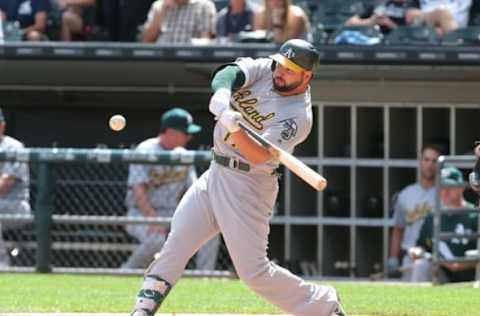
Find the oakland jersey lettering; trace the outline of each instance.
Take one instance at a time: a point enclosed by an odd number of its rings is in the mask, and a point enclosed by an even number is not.
[[[254,127],[258,130],[263,130],[264,128],[263,122],[271,119],[275,117],[275,113],[271,112],[264,115],[257,110],[258,99],[254,97],[250,97],[252,93],[250,90],[240,90],[233,94],[232,101],[231,105],[233,109],[241,113],[244,119],[248,122]]]

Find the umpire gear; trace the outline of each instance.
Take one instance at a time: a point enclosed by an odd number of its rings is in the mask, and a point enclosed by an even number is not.
[[[270,56],[274,61],[291,70],[297,72],[308,71],[312,71],[319,61],[319,54],[315,46],[308,42],[304,40],[298,39],[292,39],[285,42],[280,48],[278,53]]]

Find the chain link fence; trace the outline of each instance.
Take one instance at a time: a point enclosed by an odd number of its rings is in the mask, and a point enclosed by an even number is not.
[[[5,193],[2,198],[10,196],[13,207],[0,209],[0,221],[2,236],[0,243],[0,271],[46,271],[100,273],[142,273],[164,242],[164,236],[151,232],[154,237],[143,243],[132,231],[138,230],[159,232],[155,227],[164,227],[167,233],[173,210],[168,214],[153,218],[137,216],[128,210],[132,208],[129,181],[142,166],[149,166],[148,171],[156,168],[161,171],[186,170],[192,164],[201,170],[211,160],[211,153],[207,151],[166,152],[157,154],[136,152],[131,150],[25,149],[12,152],[0,151],[0,166],[3,174],[7,166],[15,165],[26,172],[24,179],[16,181],[16,185],[25,185],[25,195]],[[232,264],[221,237],[214,239],[201,249],[188,264],[186,274],[201,275],[232,275]],[[132,258],[141,249],[148,259],[131,264]],[[22,203],[29,203],[31,211],[19,210]]]

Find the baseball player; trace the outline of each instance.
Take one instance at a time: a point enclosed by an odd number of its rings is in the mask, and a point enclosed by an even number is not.
[[[239,120],[248,125],[276,145],[290,152],[300,143],[306,139],[312,128],[312,109],[309,83],[313,77],[319,56],[314,46],[304,40],[294,39],[283,43],[278,53],[268,58],[240,58],[236,62],[222,66],[216,72],[212,81],[212,87],[215,92],[210,101],[209,108],[218,121],[214,130],[214,158],[209,168],[189,189],[180,202],[173,218],[171,232],[159,256],[146,271],[143,286],[138,295],[132,316],[150,316],[154,314],[172,287],[180,277],[188,260],[203,243],[221,232],[239,277],[254,291],[273,304],[290,314],[306,316],[322,316],[345,315],[334,288],[307,282],[267,259],[269,224],[278,191],[278,180],[275,170],[279,164],[274,151],[265,149],[239,127]]]
[[[429,144],[423,147],[420,162],[420,178],[418,182],[410,185],[401,190],[394,205],[394,213],[393,217],[394,223],[390,245],[390,255],[387,262],[387,269],[389,274],[393,274],[405,267],[411,266],[412,262],[411,258],[408,254],[408,250],[415,246],[422,225],[426,216],[433,211],[436,191],[435,188],[435,182],[436,162],[442,151],[438,146]],[[402,275],[402,281],[411,281],[411,270],[403,270]]]
[[[182,195],[197,177],[194,166],[181,166],[141,164],[131,164],[129,170],[128,184],[129,188],[125,201],[128,211],[128,216],[137,217],[171,217]],[[167,150],[180,151],[187,145],[195,134],[201,131],[201,127],[193,123],[192,115],[182,108],[174,108],[162,114],[159,135],[141,142],[135,150],[142,152],[154,152]],[[130,224],[126,228],[129,234],[136,237],[140,241],[140,245],[134,251],[121,268],[128,269],[146,268],[156,253],[163,245],[166,239],[169,227],[161,224],[148,225]],[[199,251],[196,257],[196,269],[214,270],[220,242],[220,238],[213,238],[203,247]]]
[[[1,162],[0,163],[0,213],[9,213],[30,214],[29,193],[29,173],[27,164],[15,161],[11,162]],[[5,150],[14,149],[20,149],[24,147],[22,143],[12,137],[8,136],[4,134],[6,126],[5,118],[0,108],[0,148]],[[2,224],[0,221],[0,266],[9,266],[9,258],[2,237]],[[9,225],[9,227],[18,226],[14,223]],[[6,227],[5,223],[3,226]]]

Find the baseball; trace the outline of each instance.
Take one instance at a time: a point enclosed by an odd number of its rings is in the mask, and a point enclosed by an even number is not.
[[[126,120],[124,116],[119,114],[115,114],[117,115],[114,115],[110,118],[109,123],[110,128],[115,131],[120,131],[125,128],[126,124]]]

